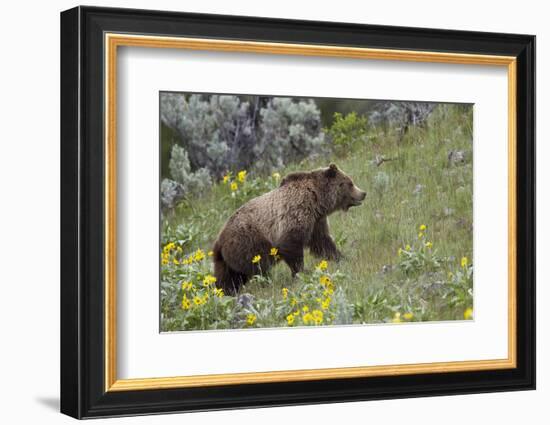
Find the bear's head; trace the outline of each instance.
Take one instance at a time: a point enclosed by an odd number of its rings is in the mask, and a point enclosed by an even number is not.
[[[322,177],[324,180],[322,187],[327,209],[331,212],[338,210],[346,211],[351,207],[361,205],[366,196],[366,192],[357,187],[349,176],[342,171],[334,164],[330,164],[329,167],[320,170]]]

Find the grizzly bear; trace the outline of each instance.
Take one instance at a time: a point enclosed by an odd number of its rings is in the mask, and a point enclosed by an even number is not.
[[[304,248],[308,248],[313,255],[329,260],[338,260],[341,255],[329,233],[328,216],[338,210],[346,211],[351,207],[360,205],[367,194],[355,185],[350,177],[333,164],[328,167],[306,172],[295,172],[288,175],[282,180],[279,187],[244,204],[228,219],[217,238],[213,248],[214,270],[217,286],[229,294],[235,294],[253,275],[267,272],[279,257],[289,266],[293,276],[304,268]]]

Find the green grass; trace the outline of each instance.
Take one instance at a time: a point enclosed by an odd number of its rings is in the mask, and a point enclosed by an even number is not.
[[[362,206],[331,215],[329,219],[332,235],[343,255],[340,263],[330,263],[327,272],[334,281],[337,289],[321,324],[350,324],[398,321],[454,320],[465,318],[465,313],[472,305],[472,155],[472,119],[471,108],[441,104],[432,114],[425,128],[413,127],[400,139],[395,131],[369,129],[366,141],[356,142],[342,156],[303,161],[278,171],[283,176],[291,171],[313,169],[334,162],[368,193]],[[313,258],[306,250],[305,271],[298,279],[292,279],[288,267],[282,262],[274,267],[268,277],[253,279],[241,292],[253,295],[253,301],[244,306],[231,297],[223,297],[223,307],[215,296],[203,305],[185,310],[181,308],[182,293],[181,280],[198,276],[181,271],[185,266],[171,264],[162,267],[162,330],[287,326],[290,297],[284,298],[281,289],[286,288],[306,299],[309,294],[322,289],[313,281],[323,274],[315,268],[320,259]],[[199,198],[186,200],[165,218],[162,244],[175,241],[183,256],[198,249],[209,250],[223,224],[239,205],[277,185],[272,176],[256,176],[250,171],[245,181],[234,194],[227,183],[220,182]],[[451,150],[466,152],[466,162],[455,164],[449,162],[448,155]],[[201,261],[199,279],[212,268],[208,257]],[[374,160],[378,155],[390,160],[377,166]],[[304,313],[300,311],[293,325],[301,324]],[[191,310],[201,318],[199,322],[190,320]],[[420,225],[428,226],[422,237],[418,237]],[[468,259],[468,265],[460,265],[463,257]],[[398,255],[409,244],[411,249]],[[297,306],[309,305],[305,300]],[[225,309],[221,320],[220,308]],[[431,249],[424,245],[431,241]]]

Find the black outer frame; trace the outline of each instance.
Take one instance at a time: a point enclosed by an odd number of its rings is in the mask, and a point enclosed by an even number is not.
[[[61,13],[61,412],[77,418],[82,418],[284,405],[288,405],[535,389],[535,36],[366,25],[123,9],[84,7],[80,6]],[[344,46],[517,56],[517,368],[507,370],[443,373],[296,382],[252,384],[198,388],[113,392],[104,392],[104,145],[104,50],[103,37],[105,32],[112,32]]]

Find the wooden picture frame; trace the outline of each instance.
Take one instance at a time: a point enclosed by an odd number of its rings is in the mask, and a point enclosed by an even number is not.
[[[299,404],[531,389],[535,386],[535,42],[534,36],[271,19],[108,8],[78,7],[61,13],[61,213],[61,412],[77,418]],[[506,67],[508,71],[508,202],[508,345],[508,357],[504,359],[378,366],[134,379],[117,379],[116,274],[116,196],[117,51],[122,46],[313,56],[435,63],[478,64]]]

